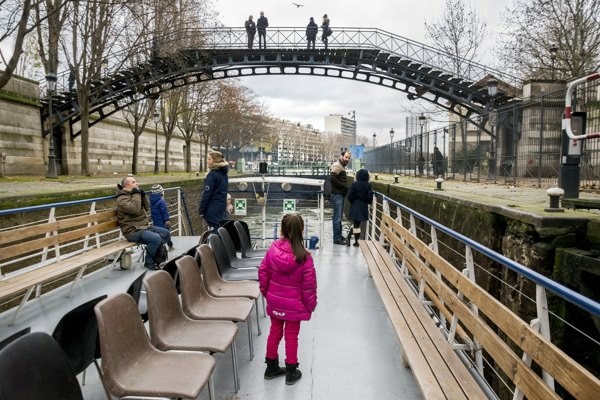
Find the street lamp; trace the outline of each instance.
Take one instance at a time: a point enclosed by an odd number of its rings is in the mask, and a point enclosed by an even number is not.
[[[494,104],[497,93],[497,89],[498,81],[494,79],[490,79],[487,83],[487,88],[488,94],[490,98],[490,105],[489,122],[491,129],[490,150],[490,154],[488,170],[488,178],[496,179],[496,163],[495,142],[496,140],[495,127],[497,120],[497,115]]]
[[[158,149],[158,131],[157,127],[159,120],[160,115],[156,107],[155,107],[153,115],[153,120],[155,124],[155,155],[154,170],[154,174],[159,174],[159,170]]]
[[[424,167],[423,146],[423,134],[424,128],[426,124],[426,118],[422,112],[419,117],[420,130],[419,143],[419,154],[418,163],[419,175],[421,176],[423,173]]]
[[[53,112],[52,106],[53,94],[56,88],[57,77],[55,73],[50,72],[46,75],[47,85],[48,99],[49,115],[48,119],[49,133],[49,141],[48,164],[47,178],[57,178],[57,173],[55,160],[56,156],[55,154],[54,139]]]
[[[376,133],[373,133],[373,146],[375,149],[376,145],[376,135],[377,137]]]
[[[551,62],[551,75],[553,81],[555,78],[555,62],[557,53],[559,49],[557,45],[553,44],[549,47],[548,51],[550,52]]]
[[[390,134],[390,158],[389,156],[390,164],[390,174],[394,173],[393,172],[393,155],[392,146],[393,138],[395,133],[393,128],[391,128],[389,132]]]

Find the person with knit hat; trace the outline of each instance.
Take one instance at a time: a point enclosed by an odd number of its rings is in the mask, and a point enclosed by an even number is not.
[[[171,226],[170,219],[170,215],[168,210],[167,203],[164,197],[164,189],[160,184],[156,184],[152,186],[149,201],[150,199],[152,221],[154,226],[169,229],[169,231]],[[167,241],[167,244],[170,250],[173,249],[173,243],[170,236]]]
[[[204,187],[199,205],[199,214],[204,220],[208,227],[216,233],[222,222],[228,220],[227,209],[228,175],[228,162],[224,159],[223,154],[218,151],[210,151],[207,157],[207,166],[209,171],[204,181]]]

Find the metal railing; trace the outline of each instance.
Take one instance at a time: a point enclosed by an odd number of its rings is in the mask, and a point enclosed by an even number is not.
[[[438,147],[444,156],[440,166],[443,177],[465,181],[489,180],[516,185],[526,183],[532,183],[539,187],[557,186],[561,157],[561,118],[565,105],[565,89],[506,105],[490,113],[495,113],[494,133],[496,137],[493,141],[490,135],[472,124],[456,123],[425,132],[416,132],[401,140],[366,151],[364,160],[366,168],[373,172],[419,176],[433,179],[437,177],[433,153],[434,147]],[[600,189],[600,139],[589,139],[580,141],[583,147],[580,163],[580,187],[586,189]],[[575,101],[576,110],[587,112],[586,132],[598,132],[600,128],[600,85],[597,81],[580,88]],[[482,121],[489,120],[491,115],[480,115]],[[419,161],[421,153],[423,158]]]
[[[107,196],[95,198],[47,204],[34,206],[0,210],[0,232],[20,227],[30,226],[42,222],[48,222],[80,215],[95,213],[103,210],[114,209],[116,196]],[[192,225],[185,206],[185,202],[181,188],[165,188],[165,194],[172,223],[171,228],[172,235],[181,236],[190,234]],[[38,252],[34,252],[18,259],[10,259],[0,263],[0,277],[4,276],[7,269],[12,274],[22,273],[29,269],[36,268],[47,262],[48,255],[53,252],[54,247],[47,247]],[[120,230],[116,229],[103,235],[110,240],[109,236],[120,235]],[[73,246],[72,242],[64,246]]]
[[[379,228],[383,213],[389,215],[407,229],[422,242],[461,271],[476,284],[482,286],[478,279],[489,279],[488,286],[496,288],[495,293],[489,293],[508,308],[514,311],[514,303],[510,304],[510,299],[520,298],[520,310],[534,311],[535,315],[520,315],[520,318],[537,330],[546,340],[553,343],[594,374],[600,369],[600,359],[590,360],[587,354],[600,352],[600,334],[595,326],[585,321],[600,317],[600,303],[593,300],[539,273],[512,260],[380,193],[376,193],[370,212],[368,235],[367,239],[387,243]],[[496,370],[494,360],[489,358],[480,348],[471,348],[461,354],[479,369],[480,374],[496,392],[503,386],[512,394],[513,399],[523,398],[521,394],[507,376]],[[450,328],[443,314],[438,310],[432,308],[431,313],[438,314],[436,319],[441,321],[440,328],[447,333]],[[566,319],[564,311],[565,307],[573,310],[566,315],[580,315],[580,320]],[[470,344],[456,343],[455,349],[463,349]],[[545,375],[544,380],[554,387],[553,379]],[[512,283],[501,279],[506,275],[513,277]],[[569,346],[574,342],[580,343],[576,346]],[[505,339],[507,344],[511,345],[510,339]],[[503,270],[512,274],[498,273]],[[471,332],[474,336],[477,342],[476,332]],[[528,356],[524,354],[522,360],[526,360]],[[417,294],[418,288],[414,287]]]

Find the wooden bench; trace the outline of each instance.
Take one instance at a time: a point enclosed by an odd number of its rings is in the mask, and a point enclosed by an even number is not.
[[[71,287],[70,295],[73,287],[83,274],[89,264],[104,260],[114,254],[113,261],[106,267],[112,269],[125,250],[138,244],[124,240],[120,232],[115,210],[107,210],[10,229],[0,232],[0,262],[10,265],[22,265],[19,269],[2,275],[0,279],[0,304],[23,295],[10,324],[14,323],[20,310],[32,295],[33,290],[37,289],[36,298],[40,296],[42,285],[53,282],[72,274],[77,273]]]
[[[468,370],[471,366],[465,366],[454,349],[483,350],[516,387],[517,391],[528,399],[559,399],[560,397],[531,366],[532,361],[548,373],[572,396],[579,399],[594,399],[600,390],[600,380],[547,340],[535,329],[463,274],[390,216],[383,215],[381,221],[381,234],[385,243],[392,248],[396,261],[380,243],[359,241],[373,279],[400,340],[406,363],[411,367],[425,397],[435,399],[486,398],[484,393]]]

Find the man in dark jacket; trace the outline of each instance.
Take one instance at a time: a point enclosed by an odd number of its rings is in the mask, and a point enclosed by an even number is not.
[[[262,10],[260,13],[260,17],[258,18],[256,26],[257,28],[259,40],[259,49],[263,48],[266,49],[266,29],[269,25],[268,23],[268,19],[264,16],[264,12]]]
[[[345,245],[346,243],[343,237],[342,230],[342,215],[344,203],[344,199],[348,191],[347,184],[347,177],[345,169],[351,158],[350,152],[343,152],[337,161],[332,164],[330,171],[331,195],[330,200],[333,206],[333,239],[335,244]]]
[[[146,254],[144,266],[149,270],[159,270],[159,263],[165,261],[157,258],[157,253],[162,245],[171,240],[170,233],[168,229],[148,225],[149,224],[147,212],[150,210],[149,200],[144,191],[140,189],[136,180],[133,176],[127,176],[118,186],[116,205],[116,212],[121,231],[128,241],[144,244],[146,245]]]
[[[245,20],[245,28],[247,33],[248,41],[248,49],[252,49],[253,45],[254,38],[256,33],[256,25],[254,21],[253,22],[253,17],[251,14],[246,22]]]
[[[306,28],[306,33],[307,43],[308,41],[307,49],[315,49],[315,45],[316,37],[318,33],[318,25],[314,22],[314,18],[310,17],[309,23]]]

